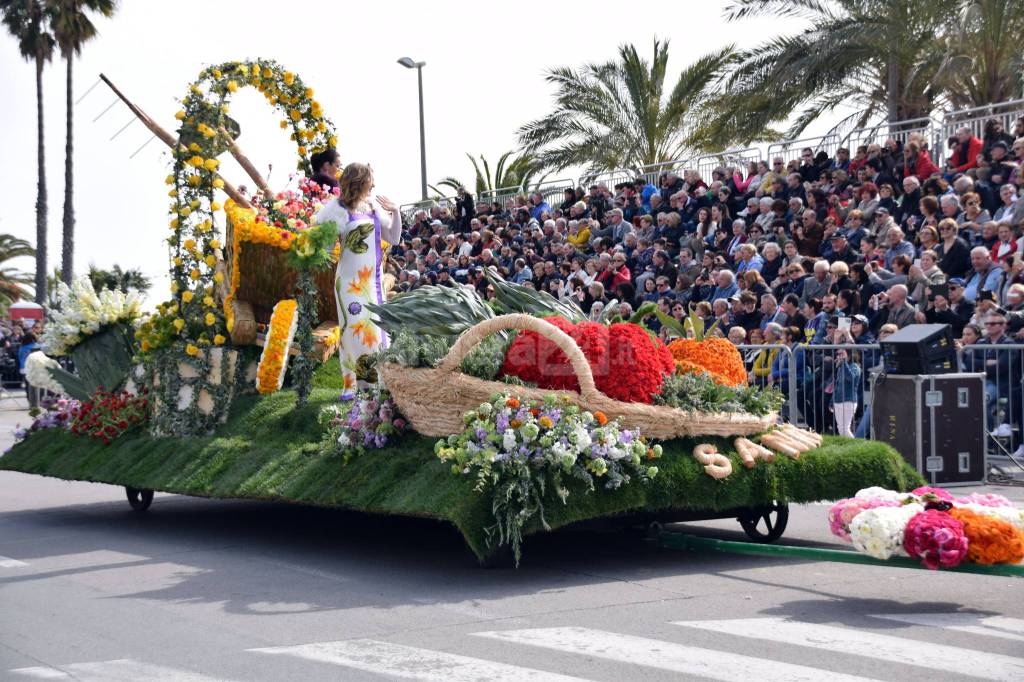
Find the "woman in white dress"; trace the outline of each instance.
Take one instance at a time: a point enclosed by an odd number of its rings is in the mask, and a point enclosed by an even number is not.
[[[316,219],[318,223],[333,221],[337,225],[341,247],[335,281],[335,291],[341,337],[339,351],[339,359],[344,380],[343,399],[353,399],[357,386],[356,369],[359,358],[388,346],[387,334],[375,324],[365,304],[370,303],[380,304],[384,302],[382,240],[393,245],[400,240],[402,227],[401,216],[397,206],[384,196],[376,196],[376,205],[369,197],[374,186],[372,170],[366,164],[352,163],[345,167],[340,180],[340,195],[323,206]]]

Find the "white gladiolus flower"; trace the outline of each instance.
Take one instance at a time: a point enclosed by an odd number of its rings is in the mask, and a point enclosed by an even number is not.
[[[517,446],[517,440],[514,431],[511,429],[506,429],[503,435],[503,439],[502,443],[503,447],[506,452],[513,452]]]
[[[41,343],[46,351],[54,355],[66,354],[85,337],[101,331],[106,327],[118,323],[134,324],[141,316],[141,306],[144,296],[141,292],[132,290],[126,294],[118,290],[105,289],[97,293],[88,277],[82,276],[73,281],[70,287],[63,283],[58,284],[56,306],[47,310],[49,322],[41,338]]]

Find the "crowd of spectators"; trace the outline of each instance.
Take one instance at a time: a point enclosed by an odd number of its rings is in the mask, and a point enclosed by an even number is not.
[[[736,344],[786,344],[793,346],[875,343],[881,335],[917,323],[948,323],[963,346],[1024,342],[1024,117],[1007,130],[994,118],[979,139],[966,126],[958,131],[942,157],[917,135],[829,153],[808,147],[792,162],[779,157],[741,167],[720,166],[707,179],[696,171],[666,172],[655,180],[565,188],[562,203],[548,204],[540,194],[523,195],[504,205],[478,203],[463,189],[454,204],[417,212],[407,224],[402,243],[392,248],[400,290],[459,282],[490,295],[483,269],[493,268],[506,279],[574,302],[595,318],[611,304],[624,319],[647,301],[680,320],[693,308]],[[841,433],[849,432],[860,397],[846,385],[860,383],[878,359],[863,353],[829,355],[830,369],[817,380],[810,354],[806,367],[789,368],[782,359],[750,353],[750,381],[775,385],[797,370],[807,391],[826,390]],[[991,363],[980,363],[978,370],[993,373],[988,383],[1001,391]]]

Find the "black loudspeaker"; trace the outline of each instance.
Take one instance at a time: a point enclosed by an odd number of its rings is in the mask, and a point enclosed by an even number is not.
[[[891,445],[932,485],[976,485],[985,481],[986,402],[985,374],[955,374],[900,376],[876,374],[872,379],[871,405],[871,438]]]
[[[886,374],[901,375],[940,374],[958,372],[958,366],[951,328],[949,324],[913,324],[901,329],[880,343],[882,350],[885,370]]]

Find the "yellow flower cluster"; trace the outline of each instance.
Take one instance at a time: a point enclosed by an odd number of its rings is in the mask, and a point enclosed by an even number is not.
[[[221,244],[213,215],[222,207],[213,194],[226,183],[217,175],[219,160],[215,157],[222,147],[221,130],[232,126],[227,117],[229,95],[246,86],[256,87],[283,118],[282,127],[290,129],[300,157],[298,166],[309,175],[308,153],[337,145],[332,124],[324,116],[321,104],[313,99],[314,91],[305,86],[297,75],[282,68],[273,61],[261,60],[228,62],[205,69],[190,87],[175,118],[181,122],[177,135],[187,143],[177,155],[174,174],[167,177],[168,194],[173,200],[169,224],[171,229],[172,293],[178,297],[182,327],[175,330],[186,343],[186,349],[210,343],[210,338],[224,340],[213,294],[215,285],[223,282],[224,276],[217,268]],[[224,319],[229,333],[233,326],[231,307],[239,276],[237,261],[242,242],[268,244],[286,251],[291,245],[291,237],[269,226],[254,222],[254,213],[244,214],[229,201],[225,208],[236,225],[230,294],[224,304]]]
[[[294,335],[297,312],[297,302],[293,299],[286,299],[278,302],[274,308],[264,346],[257,370],[257,389],[262,395],[278,391],[282,385],[291,343]]]

